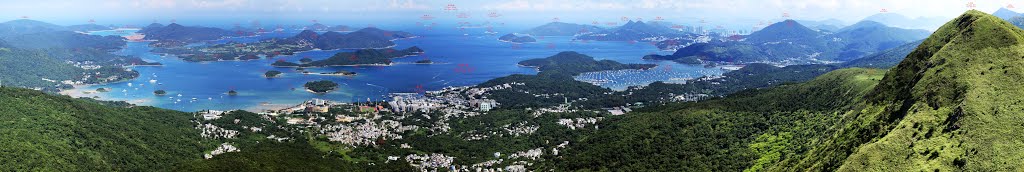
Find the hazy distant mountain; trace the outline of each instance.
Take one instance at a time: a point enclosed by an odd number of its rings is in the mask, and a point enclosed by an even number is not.
[[[0,24],[0,37],[5,43],[7,47],[31,49],[41,49],[56,48],[60,49],[81,48],[93,48],[105,50],[111,50],[118,49],[126,43],[120,36],[105,36],[89,35],[73,32],[70,30],[91,30],[108,28],[103,26],[93,24],[65,27],[45,22],[25,19],[20,19],[1,23]]]
[[[275,44],[295,44],[312,43],[315,48],[324,49],[344,49],[367,48],[381,48],[390,47],[395,45],[391,40],[414,37],[410,33],[398,31],[387,31],[371,27],[348,33],[342,33],[331,31],[322,34],[318,34],[310,30],[306,30],[291,38],[276,42]]]
[[[890,26],[904,28],[915,29],[919,29],[934,30],[949,20],[947,18],[937,17],[925,17],[911,18],[895,13],[880,13],[868,17],[864,19],[874,21]]]
[[[1007,20],[1007,21],[1016,26],[1020,28],[1024,28],[1024,16],[1016,16]]]
[[[585,25],[569,23],[557,22],[554,22],[539,26],[523,32],[534,36],[573,36],[582,32],[597,32],[605,30],[601,27],[590,25]]]
[[[926,30],[916,29],[906,29],[894,27],[890,27],[874,21],[866,20],[839,30],[834,36],[845,45],[840,49],[844,51],[839,54],[838,60],[845,61],[852,60],[874,52],[884,51],[907,43],[926,38],[931,32]]]
[[[840,20],[836,19],[828,19],[824,20],[794,20],[801,24],[809,28],[820,30],[835,31],[847,25],[846,23]]]
[[[679,37],[685,35],[683,32],[669,28],[670,27],[657,24],[649,24],[642,21],[628,21],[626,24],[612,29],[587,34],[577,35],[575,39],[586,40],[611,41],[633,41],[652,40],[650,41]]]
[[[888,26],[874,21],[865,21],[840,29],[836,33],[826,32],[819,32],[804,26],[800,23],[793,20],[787,20],[770,25],[743,38],[738,40],[713,41],[708,43],[699,43],[681,48],[671,55],[650,55],[643,57],[647,59],[668,60],[684,63],[720,63],[752,63],[756,62],[786,64],[823,63],[833,61],[847,61],[856,59],[872,53],[882,51],[928,37],[929,31],[897,28]]]
[[[164,26],[154,23],[136,32],[146,35],[146,39],[165,41],[190,42],[206,41],[211,40],[216,40],[226,36],[237,35],[236,32],[226,30],[218,28],[194,26],[185,26],[175,23]]]
[[[329,26],[324,25],[320,23],[315,23],[311,25],[309,25],[304,27],[303,30],[324,31],[327,31],[329,27]]]
[[[893,48],[887,50],[864,56],[864,57],[844,63],[842,66],[847,67],[881,68],[889,68],[894,66],[900,63],[908,54],[919,46],[924,40],[920,40],[909,43]]]
[[[336,26],[328,27],[327,29],[328,31],[343,32],[349,32],[357,30],[353,27],[345,25],[338,25]]]
[[[75,25],[67,26],[67,29],[74,31],[85,32],[92,31],[109,30],[113,29],[113,28],[106,26],[99,25],[95,24],[81,24],[79,25]]]
[[[137,33],[142,33],[151,32],[160,29],[164,27],[164,25],[159,23],[152,23],[140,29]]]
[[[682,63],[697,63],[714,62],[737,63],[752,63],[756,62],[773,63],[821,63],[817,60],[833,60],[837,54],[834,47],[840,46],[838,42],[832,41],[821,33],[806,27],[793,20],[786,20],[768,26],[747,36],[744,40],[734,41],[715,41],[707,43],[698,43],[678,49],[674,54],[666,56],[652,55],[645,56],[644,59],[671,60]]]
[[[65,27],[57,25],[44,22],[26,19],[19,19],[1,23],[0,24],[0,37],[5,37],[5,36],[25,34],[47,32],[54,31],[67,30]]]
[[[59,48],[63,49],[82,48],[92,48],[106,50],[115,50],[119,49],[126,44],[124,38],[117,36],[106,36],[90,35],[69,31],[50,31],[48,32],[42,32],[7,36],[2,38],[8,44],[12,47],[30,49],[36,49]]]
[[[993,15],[1000,18],[1005,20],[1009,20],[1014,17],[1021,16],[1022,14],[1005,8],[1001,8],[991,14]]]

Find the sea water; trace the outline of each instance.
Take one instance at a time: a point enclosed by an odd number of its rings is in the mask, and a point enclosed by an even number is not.
[[[259,110],[279,108],[292,105],[314,98],[345,102],[386,100],[389,93],[412,92],[419,90],[435,90],[450,86],[467,86],[481,83],[488,80],[513,74],[536,74],[536,69],[518,66],[519,61],[536,58],[543,58],[565,51],[574,51],[594,57],[599,60],[607,59],[625,63],[648,63],[659,64],[658,69],[611,71],[582,74],[577,80],[613,80],[600,85],[620,90],[628,86],[645,85],[655,81],[667,81],[711,75],[721,75],[721,68],[707,68],[700,65],[688,65],[665,61],[642,60],[642,56],[653,53],[668,54],[649,44],[611,41],[575,41],[570,37],[538,37],[537,43],[515,44],[498,41],[499,34],[495,35],[476,33],[430,31],[416,33],[417,38],[396,40],[397,50],[417,46],[426,51],[423,55],[394,59],[395,64],[391,66],[343,66],[306,69],[314,74],[303,74],[293,68],[277,68],[269,65],[275,61],[281,59],[294,62],[302,58],[325,59],[336,53],[353,50],[310,51],[267,59],[243,61],[187,62],[171,55],[163,56],[150,52],[149,42],[129,42],[126,48],[115,53],[124,55],[137,56],[149,61],[162,63],[164,66],[137,66],[132,68],[140,73],[140,77],[128,81],[83,87],[78,90],[94,90],[98,88],[110,88],[111,92],[92,94],[102,100],[127,101],[131,103],[185,111],[196,111],[205,109],[228,110],[232,109]],[[340,87],[335,91],[324,94],[316,94],[305,91],[302,85],[308,81],[329,80],[339,83]],[[238,42],[251,42],[268,38],[293,36],[297,31],[284,32],[250,37],[238,37],[215,41],[209,43]],[[333,72],[340,70],[356,72],[357,76],[340,76],[314,75],[323,72]],[[267,79],[262,75],[269,70],[283,71],[283,76]],[[125,32],[92,32],[98,35],[117,35]],[[414,61],[430,59],[435,64],[414,64]],[[160,97],[152,93],[156,90],[164,90],[168,93]],[[233,96],[225,94],[232,89],[239,93]]]

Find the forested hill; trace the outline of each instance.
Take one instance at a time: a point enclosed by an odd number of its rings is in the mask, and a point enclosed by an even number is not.
[[[612,117],[598,124],[602,129],[567,148],[564,158],[553,161],[560,170],[578,170],[629,169],[641,171],[741,171],[748,169],[756,170],[779,162],[780,158],[797,156],[811,145],[804,144],[828,136],[826,132],[837,120],[839,115],[854,104],[880,80],[883,72],[875,69],[843,69],[828,73],[806,83],[785,85],[773,88],[740,92],[724,98],[698,102],[676,103],[640,109],[627,115]]]
[[[0,91],[0,122],[0,138],[7,138],[0,140],[0,170],[5,171],[149,171],[165,169],[183,161],[200,158],[204,150],[209,150],[213,146],[201,141],[199,132],[190,121],[192,114],[149,107],[118,108],[105,106],[92,101],[61,96],[50,95],[42,92],[19,88],[3,87]]]

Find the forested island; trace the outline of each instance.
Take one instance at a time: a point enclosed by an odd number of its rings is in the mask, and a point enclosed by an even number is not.
[[[264,73],[264,76],[267,78],[274,78],[279,77],[282,73],[281,71],[273,70],[269,71],[268,71]]]
[[[388,31],[375,28],[365,28],[354,32],[342,33],[331,31],[320,34],[310,30],[305,30],[292,37],[284,38],[273,38],[251,43],[242,43],[232,42],[195,48],[191,47],[177,46],[167,46],[154,49],[153,51],[159,53],[173,54],[187,61],[192,61],[196,62],[203,61],[246,60],[251,60],[263,58],[271,58],[280,55],[292,55],[298,52],[314,50],[359,49],[378,49],[387,48],[395,46],[393,40],[409,38],[413,38],[413,35],[405,32],[395,31]]]
[[[536,42],[537,40],[531,36],[529,35],[517,35],[513,33],[511,33],[502,36],[498,38],[501,42],[502,41],[514,43],[527,43]]]
[[[326,80],[321,80],[317,81],[313,81],[305,83],[304,86],[307,90],[313,93],[323,94],[334,90],[338,88],[338,84],[332,81]]]
[[[355,76],[356,74],[355,72],[340,70],[339,71],[331,72],[319,73],[322,75],[329,75],[346,76]]]
[[[381,49],[361,49],[354,52],[344,52],[338,53],[326,59],[322,60],[313,61],[306,63],[298,63],[283,61],[278,61],[272,64],[272,66],[279,67],[316,67],[339,66],[366,65],[391,65],[392,63],[391,59],[418,55],[423,53],[424,51],[418,47],[415,46],[401,50],[396,50],[391,48]]]

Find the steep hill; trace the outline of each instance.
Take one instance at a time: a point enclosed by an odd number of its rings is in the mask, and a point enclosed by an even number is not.
[[[137,107],[127,108],[109,107],[90,101],[62,96],[49,95],[42,92],[18,88],[5,87],[0,89],[0,114],[3,124],[0,129],[0,149],[0,169],[7,171],[149,171],[163,169],[188,160],[199,159],[204,151],[212,147],[207,143],[201,142],[200,131],[193,128],[192,114],[149,107]]]
[[[784,41],[801,40],[814,39],[822,35],[822,34],[807,27],[793,20],[784,21],[772,24],[758,31],[752,33],[746,37],[747,41],[755,43],[760,43],[778,41]]]
[[[1024,97],[1024,87],[1019,86],[1022,80],[1024,60],[1024,31],[997,17],[977,11],[971,10],[944,25],[912,52],[897,66],[890,70],[874,90],[865,97],[865,101],[856,108],[843,115],[843,121],[831,138],[818,143],[805,158],[786,161],[776,167],[783,171],[793,171],[797,169],[853,171],[988,171],[993,170],[1020,171],[1024,164],[1020,138],[1024,138],[1024,128],[1020,123],[1024,114]]]

